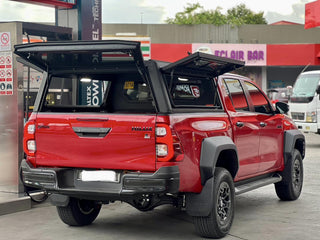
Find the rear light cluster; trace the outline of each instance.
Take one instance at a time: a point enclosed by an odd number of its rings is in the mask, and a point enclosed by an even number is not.
[[[176,134],[170,129],[169,125],[165,124],[157,124],[156,131],[156,150],[157,160],[159,161],[166,162],[174,160],[175,161],[181,161],[183,158],[183,152],[181,146],[180,141]]]
[[[26,125],[24,129],[24,139],[23,144],[25,153],[29,156],[34,156],[34,155],[36,151],[36,147],[35,134],[36,126],[34,121],[29,121]]]

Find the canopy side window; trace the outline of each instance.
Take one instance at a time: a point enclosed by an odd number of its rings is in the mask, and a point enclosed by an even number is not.
[[[195,76],[177,75],[173,75],[165,74],[165,80],[170,98],[172,103],[174,107],[209,107],[217,109],[221,109],[222,107],[218,93],[216,87],[213,82],[211,78],[205,77]]]

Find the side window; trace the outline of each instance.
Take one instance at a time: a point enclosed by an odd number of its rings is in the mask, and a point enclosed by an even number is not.
[[[269,103],[265,97],[258,88],[249,82],[245,82],[245,84],[249,92],[252,102],[254,106],[255,112],[264,113],[266,113],[267,114],[272,112]]]
[[[247,101],[242,87],[239,81],[240,80],[232,79],[224,79],[226,86],[226,90],[230,97],[234,107],[236,111],[249,111],[249,109]]]

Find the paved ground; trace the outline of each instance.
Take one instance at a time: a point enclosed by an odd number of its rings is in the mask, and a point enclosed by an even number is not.
[[[15,239],[24,240],[39,239],[43,240],[60,239],[72,239],[79,240],[84,239],[99,240],[128,239],[132,240],[141,239],[201,239],[196,235],[190,217],[170,206],[162,206],[151,212],[143,213],[138,211],[124,203],[117,203],[105,206],[96,221],[91,226],[79,228],[66,226],[60,221],[54,208],[46,202],[30,210],[6,215],[0,216],[0,239]],[[319,202],[320,196],[320,135],[306,135],[307,143],[307,155],[304,162],[305,178],[303,192],[299,200],[292,202],[283,202],[278,200],[272,185],[241,195],[237,197],[234,223],[230,233],[224,240],[237,240],[241,239],[260,240],[298,240],[303,239],[314,240],[319,239],[320,227],[320,206]]]

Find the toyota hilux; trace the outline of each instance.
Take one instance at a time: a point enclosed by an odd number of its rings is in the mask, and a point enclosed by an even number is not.
[[[26,158],[21,161],[21,176],[25,186],[41,189],[50,194],[50,198],[63,222],[71,226],[84,226],[92,223],[99,214],[102,204],[118,201],[125,202],[142,211],[148,211],[164,204],[171,204],[186,211],[192,217],[196,231],[201,237],[222,238],[230,231],[234,217],[236,195],[274,183],[276,195],[282,200],[295,200],[300,196],[303,182],[303,161],[305,154],[305,137],[285,114],[288,110],[287,104],[279,102],[273,106],[263,91],[252,81],[245,77],[229,73],[244,66],[244,62],[196,52],[172,63],[153,60],[144,61],[139,42],[111,40],[106,41],[78,41],[35,43],[15,46],[15,54],[29,64],[43,71],[44,75],[32,114],[25,126],[23,143]]]

